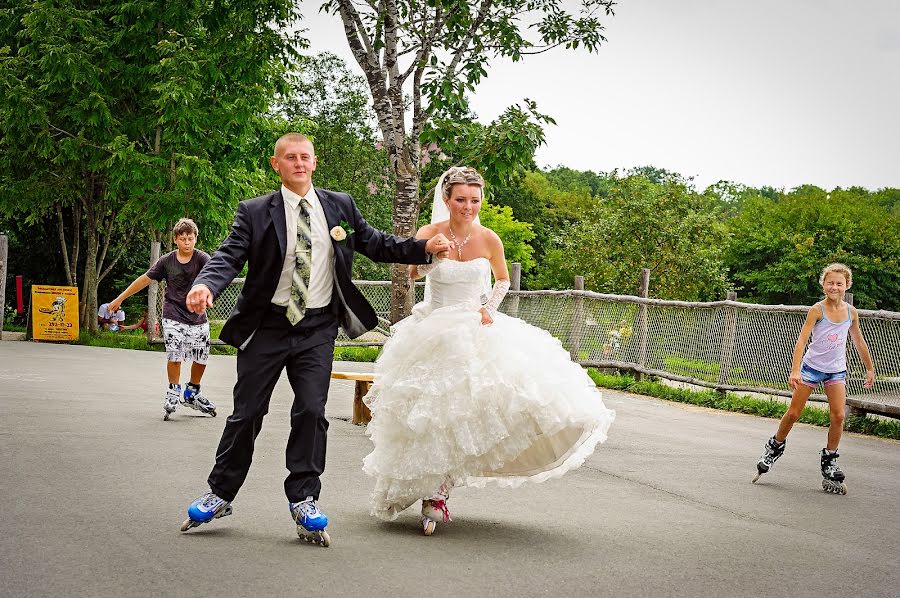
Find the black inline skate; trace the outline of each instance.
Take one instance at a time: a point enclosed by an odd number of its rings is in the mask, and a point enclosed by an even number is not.
[[[844,483],[845,475],[836,462],[839,456],[837,451],[832,452],[823,448],[821,454],[821,470],[823,478],[822,483],[823,490],[837,494],[847,495],[847,485]]]
[[[755,483],[763,474],[768,472],[777,460],[781,457],[785,450],[786,442],[778,442],[774,436],[767,441],[763,454],[757,462],[757,473],[751,482]]]

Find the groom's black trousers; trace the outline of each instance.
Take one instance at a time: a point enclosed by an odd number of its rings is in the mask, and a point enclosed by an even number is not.
[[[331,307],[309,313],[295,326],[291,325],[281,308],[274,306],[266,315],[246,347],[237,354],[237,380],[233,393],[234,411],[227,419],[217,452],[215,464],[208,479],[211,490],[224,500],[233,500],[244,482],[251,464],[256,439],[269,406],[270,397],[282,371],[285,369],[295,396],[291,410],[291,429],[286,448],[286,465],[289,472],[284,484],[289,501],[300,501],[310,496],[318,498],[321,487],[319,477],[325,468],[327,423],[325,409],[332,368],[334,344],[338,326],[333,303]]]

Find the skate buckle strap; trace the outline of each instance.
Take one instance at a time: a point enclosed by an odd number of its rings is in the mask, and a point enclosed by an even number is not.
[[[218,496],[213,492],[209,491],[198,500],[202,500],[202,506],[207,509],[210,509],[214,507],[217,507],[219,503],[228,502]]]
[[[305,500],[292,504],[291,507],[295,514],[295,518],[298,519],[304,515],[309,518],[316,518],[322,516],[322,514],[318,507],[317,503],[313,500]]]
[[[447,523],[451,521],[450,513],[445,500],[441,499],[432,499],[431,502],[433,507],[441,511],[443,515],[443,522]]]

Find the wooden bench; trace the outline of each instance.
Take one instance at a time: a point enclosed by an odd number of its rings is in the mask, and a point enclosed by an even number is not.
[[[873,413],[893,418],[900,419],[900,405],[898,405],[896,396],[890,397],[876,394],[847,397],[847,404],[850,408],[850,415],[859,415],[863,416],[867,413]]]
[[[335,379],[355,381],[355,385],[353,409],[351,423],[358,425],[366,425],[371,419],[371,413],[369,409],[362,400],[370,389],[374,381],[374,375],[370,373],[346,372],[332,372],[331,378]]]

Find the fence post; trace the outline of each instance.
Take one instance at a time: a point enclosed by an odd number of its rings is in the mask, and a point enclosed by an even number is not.
[[[718,380],[718,384],[723,385],[727,383],[731,365],[736,331],[736,308],[728,305],[725,309],[725,317],[722,349],[720,357],[720,368]],[[729,291],[726,298],[729,301],[736,301],[737,295],[735,291]],[[717,389],[720,394],[725,394],[725,390]]]
[[[5,306],[5,294],[6,282],[8,255],[8,236],[0,234],[0,338],[2,338],[2,333],[4,328]]]
[[[844,301],[848,303],[851,307],[854,303],[854,297],[852,292],[846,292],[845,294]]]
[[[510,270],[510,290],[516,292],[520,291],[521,281],[521,263],[517,262],[512,262]],[[507,313],[512,317],[518,317],[519,303],[519,298],[516,294],[510,297]]]
[[[574,307],[569,339],[570,357],[576,363],[580,362],[579,356],[581,339],[583,332],[584,323],[583,304],[584,299],[580,296],[576,296],[574,300]],[[584,276],[576,276],[574,287],[576,291],[584,291]]]
[[[147,330],[147,338],[148,342],[153,340],[159,316],[157,311],[159,287],[158,281],[152,281],[149,286],[148,293]],[[152,267],[160,257],[161,249],[161,243],[158,241],[153,241],[151,245],[150,266]]]
[[[639,365],[646,368],[646,360],[648,336],[648,313],[646,304],[640,304],[638,312],[639,334]],[[641,272],[641,283],[639,293],[640,297],[648,299],[649,291],[650,269],[644,267]],[[635,376],[637,380],[641,380],[642,376],[642,372],[635,372]]]

